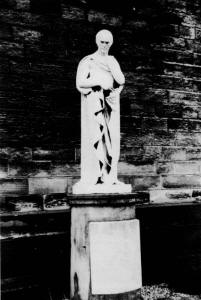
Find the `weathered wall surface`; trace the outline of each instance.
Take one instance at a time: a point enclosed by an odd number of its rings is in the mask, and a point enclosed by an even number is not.
[[[141,0],[125,1],[121,4],[105,1],[94,1],[41,0],[2,0],[0,6],[0,57],[1,61],[0,78],[1,82],[0,91],[0,195],[44,192],[42,193],[70,191],[72,184],[79,178],[80,140],[80,96],[75,87],[75,79],[77,64],[81,58],[95,50],[94,36],[99,29],[106,28],[113,32],[115,43],[111,53],[118,58],[126,77],[126,85],[121,98],[121,157],[119,165],[120,177],[127,182],[131,182],[134,190],[150,190],[151,201],[187,199],[191,198],[193,189],[201,190],[201,6],[199,0]]]

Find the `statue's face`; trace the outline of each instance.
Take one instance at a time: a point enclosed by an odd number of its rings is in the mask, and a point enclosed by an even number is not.
[[[112,35],[107,33],[107,32],[102,31],[104,32],[100,32],[100,33],[97,37],[96,41],[98,48],[98,49],[103,55],[107,55],[111,46],[113,41],[112,40]]]

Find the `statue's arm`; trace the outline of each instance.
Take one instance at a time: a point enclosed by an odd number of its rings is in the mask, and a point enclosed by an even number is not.
[[[76,85],[78,89],[81,88],[91,88],[95,86],[100,85],[100,80],[99,80],[96,78],[92,78],[90,75],[89,63],[86,59],[86,61],[81,62],[79,66],[78,67],[76,78]]]
[[[117,83],[122,86],[123,85],[125,84],[125,77],[122,71],[121,70],[120,66],[116,59],[113,56],[109,56],[108,63],[108,65],[112,74],[112,75]]]

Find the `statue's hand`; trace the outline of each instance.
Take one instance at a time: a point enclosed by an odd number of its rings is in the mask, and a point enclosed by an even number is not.
[[[112,88],[110,94],[111,97],[114,97],[119,96],[123,87],[120,86],[119,88]]]
[[[120,66],[118,62],[115,58],[116,57],[110,56],[108,56],[107,59],[107,64],[110,71],[112,75],[115,80],[119,85],[123,85],[125,82],[125,78],[121,70]]]
[[[110,97],[114,98],[115,97],[119,94],[119,93],[118,89],[116,89],[112,88],[110,93]]]
[[[120,96],[121,91],[122,91],[124,86],[122,85],[119,86],[119,87],[115,89],[116,93],[118,93]]]
[[[112,104],[115,103],[119,95],[119,93],[118,89],[113,89],[112,87],[110,94],[107,98],[108,102]]]
[[[110,54],[107,58],[107,64],[109,69],[112,70],[118,66],[118,62],[117,61],[114,57],[115,56],[110,56]]]

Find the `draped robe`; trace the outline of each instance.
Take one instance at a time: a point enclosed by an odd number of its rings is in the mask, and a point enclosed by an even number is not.
[[[98,76],[107,83],[109,89],[105,90],[99,86],[91,88],[81,88],[77,79],[77,89],[81,92],[81,183],[85,185],[93,185],[98,183],[111,184],[117,183],[117,167],[120,151],[120,114],[119,93],[115,93],[116,97],[110,97],[110,88],[114,88],[114,80],[107,66],[97,61],[96,57],[92,54],[82,59],[78,66],[77,74],[77,78],[84,69],[86,78]]]

